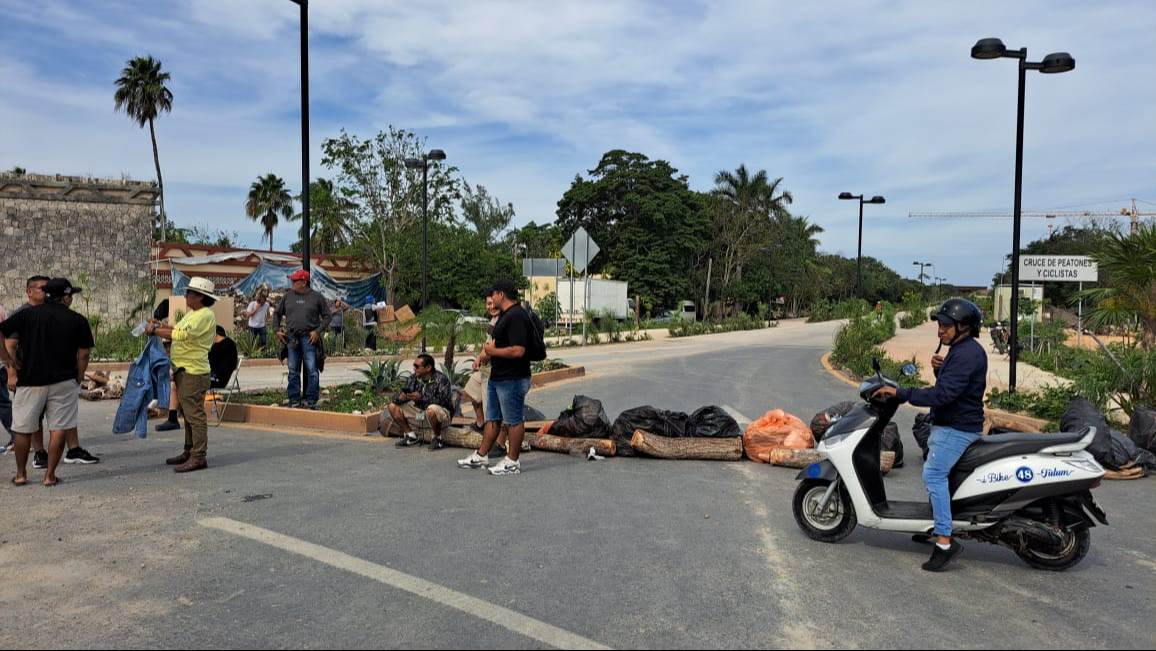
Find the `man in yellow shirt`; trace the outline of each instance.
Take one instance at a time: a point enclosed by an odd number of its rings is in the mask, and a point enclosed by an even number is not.
[[[185,296],[189,312],[173,327],[159,326],[157,321],[152,321],[145,332],[171,339],[171,361],[178,400],[185,417],[185,444],[183,454],[165,460],[168,465],[176,465],[175,472],[182,473],[207,468],[207,417],[204,407],[205,395],[210,386],[210,368],[208,354],[214,339],[216,328],[215,315],[210,308],[215,302],[213,282],[201,277],[192,277]]]

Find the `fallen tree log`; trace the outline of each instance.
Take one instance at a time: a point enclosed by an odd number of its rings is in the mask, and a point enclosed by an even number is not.
[[[526,439],[533,448],[556,452],[569,453],[575,449],[586,453],[592,446],[597,454],[603,456],[616,456],[617,446],[614,441],[607,439],[581,438],[574,438],[549,435],[526,433]]]
[[[636,429],[631,439],[631,447],[639,452],[653,457],[669,459],[692,459],[736,461],[742,459],[742,437],[720,438],[704,438],[690,437],[686,438],[664,437]]]
[[[815,449],[803,449],[778,447],[771,449],[767,460],[774,465],[801,469],[823,460]],[[895,453],[891,451],[882,451],[880,461],[880,467],[883,474],[887,474],[894,465]]]
[[[985,435],[995,428],[1016,432],[1035,433],[1041,433],[1045,422],[1041,419],[998,411],[985,409],[984,413],[985,417],[984,430]]]
[[[443,429],[441,437],[443,443],[450,446],[476,450],[481,446],[482,440],[482,435],[471,430],[468,428],[448,427]],[[420,438],[427,443],[432,441],[432,428],[418,428],[415,432]]]

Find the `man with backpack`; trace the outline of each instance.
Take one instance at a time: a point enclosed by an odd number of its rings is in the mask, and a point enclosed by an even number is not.
[[[520,474],[519,456],[524,435],[523,403],[531,385],[530,361],[536,358],[541,359],[544,353],[543,331],[536,327],[529,311],[518,302],[518,292],[512,281],[502,278],[492,285],[492,303],[499,311],[498,320],[494,327],[492,339],[486,342],[482,351],[491,359],[492,368],[487,390],[485,430],[480,448],[457,464],[463,468],[481,468],[489,465],[488,455],[504,423],[508,428],[507,456],[489,471],[492,475]]]

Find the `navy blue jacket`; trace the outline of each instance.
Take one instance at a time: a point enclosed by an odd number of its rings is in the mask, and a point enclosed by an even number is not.
[[[114,419],[113,433],[120,434],[135,430],[138,438],[146,438],[148,431],[148,404],[155,398],[162,409],[167,409],[170,398],[170,359],[159,336],[150,336],[148,344],[129,369],[124,393]]]
[[[898,398],[913,405],[931,408],[932,423],[968,432],[982,432],[984,422],[983,401],[986,388],[987,356],[981,345],[972,336],[950,347],[942,366],[938,370],[936,383],[933,387],[920,389],[900,388],[897,392]]]

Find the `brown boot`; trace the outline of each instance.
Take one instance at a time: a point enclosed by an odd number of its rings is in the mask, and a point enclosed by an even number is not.
[[[207,468],[207,460],[203,457],[191,457],[186,462],[177,467],[173,470],[178,473],[182,473],[194,471]]]
[[[189,450],[185,450],[183,453],[174,457],[168,458],[164,461],[168,465],[180,465],[186,463],[190,458],[190,454]]]

